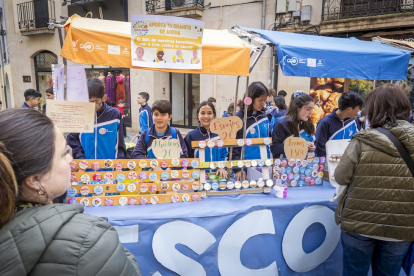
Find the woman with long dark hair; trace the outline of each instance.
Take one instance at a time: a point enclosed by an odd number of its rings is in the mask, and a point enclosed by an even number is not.
[[[35,276],[54,275],[142,275],[133,255],[128,252],[120,242],[116,231],[105,219],[83,214],[84,208],[82,204],[53,204],[53,200],[63,194],[71,185],[70,178],[71,174],[70,163],[73,160],[62,133],[48,117],[32,109],[11,109],[0,112],[0,241],[2,254],[0,254],[0,270],[2,275],[31,275]]]
[[[284,143],[285,139],[292,136],[304,138],[308,143],[308,151],[311,152],[315,151],[315,147],[314,143],[315,137],[315,127],[310,119],[314,106],[313,100],[311,96],[302,91],[296,91],[293,95],[286,116],[276,122],[273,127],[272,136],[272,141],[271,150],[274,157],[279,157],[280,155],[284,155]]]
[[[410,115],[411,104],[407,96],[399,86],[391,84],[384,84],[368,94],[365,100],[365,109],[370,128],[356,133],[344,153],[335,171],[335,180],[340,185],[346,186],[345,192],[341,194],[335,216],[337,224],[341,224],[343,255],[343,275],[367,275],[371,265],[373,275],[397,276],[400,272],[403,260],[414,238],[414,178],[400,152],[407,152],[407,160],[412,159],[414,155],[414,126],[407,121]]]

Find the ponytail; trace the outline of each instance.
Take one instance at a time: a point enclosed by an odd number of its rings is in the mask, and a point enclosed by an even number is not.
[[[13,168],[11,163],[9,159],[6,155],[6,150],[3,144],[0,142],[0,225],[4,224],[9,220],[13,213],[16,199],[18,195],[19,190]]]

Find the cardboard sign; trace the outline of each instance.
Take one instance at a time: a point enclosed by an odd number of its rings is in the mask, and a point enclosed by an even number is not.
[[[308,151],[308,144],[306,140],[302,138],[294,137],[288,137],[284,142],[284,149],[286,157],[288,160],[293,159],[298,159],[302,160],[306,159],[306,158]]]
[[[241,129],[243,127],[243,123],[241,119],[240,118],[236,116],[231,116],[233,117],[229,117],[217,118],[211,121],[210,127],[210,131],[213,133],[217,133],[221,140],[236,139],[237,131]]]
[[[165,159],[180,158],[180,154],[181,148],[180,143],[178,139],[171,139],[167,140],[161,139],[155,139],[152,144],[152,150],[157,159]]]
[[[47,111],[46,115],[54,122],[54,124],[62,130],[62,132],[71,133],[93,133],[94,129],[95,103],[85,102],[76,102],[53,100],[47,100]]]

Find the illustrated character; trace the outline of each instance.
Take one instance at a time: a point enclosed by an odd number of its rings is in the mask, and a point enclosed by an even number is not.
[[[198,51],[196,50],[193,51],[193,56],[191,60],[191,64],[199,64],[201,60],[200,59],[199,57],[198,59]]]
[[[181,50],[177,50],[176,53],[177,54],[173,56],[173,62],[176,63],[184,63],[184,61],[183,57],[182,52]]]
[[[157,57],[155,57],[157,58],[152,61],[155,62],[162,62],[166,63],[166,62],[163,58],[164,54],[164,50],[162,48],[158,48],[156,52]]]
[[[135,51],[135,52],[137,56],[137,58],[133,60],[145,62],[145,60],[143,60],[144,52],[144,48],[140,47],[137,47]]]

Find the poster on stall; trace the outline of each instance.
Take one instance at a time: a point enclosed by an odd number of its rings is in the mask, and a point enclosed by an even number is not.
[[[84,66],[72,66],[67,68],[67,91],[66,100],[71,101],[85,102],[89,102],[89,97],[88,92],[86,74]],[[64,71],[64,66],[60,64],[52,64],[53,90],[54,88],[55,98],[57,100],[65,100],[64,95],[64,84],[65,80]]]
[[[202,69],[202,41],[204,26],[204,22],[188,18],[151,15],[132,15],[131,24],[131,50],[132,66],[156,68],[183,69]]]
[[[95,104],[87,102],[75,102],[55,100],[47,100],[47,111],[46,115],[54,122],[55,126],[59,127],[63,133],[93,133],[94,129]]]

